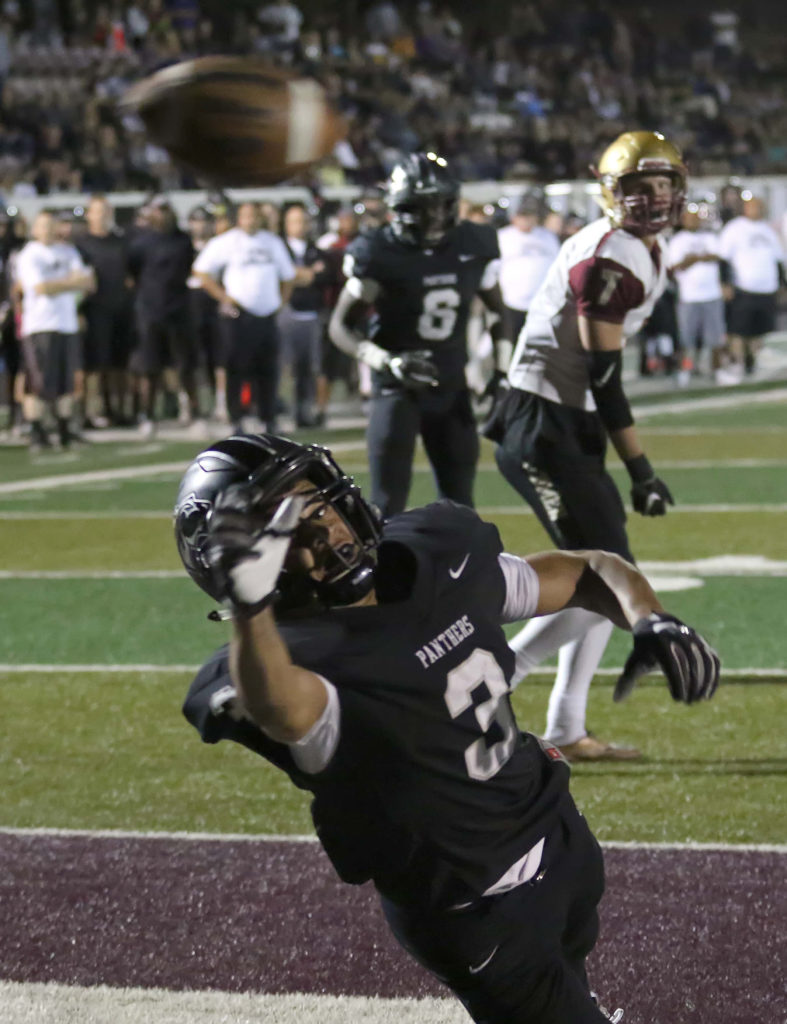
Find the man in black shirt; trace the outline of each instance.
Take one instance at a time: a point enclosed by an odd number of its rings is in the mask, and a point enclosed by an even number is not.
[[[312,812],[317,834],[340,877],[353,885],[373,880],[392,930],[401,944],[454,991],[478,1024],[599,1024],[608,1019],[589,993],[583,960],[595,943],[603,876],[601,851],[568,793],[568,767],[558,750],[517,728],[508,696],[514,661],[500,624],[578,604],[602,613],[634,632],[634,647],[615,692],[625,697],[640,674],[661,665],[674,698],[688,702],[712,696],[718,680],[718,659],[702,638],[664,611],[644,577],[620,557],[599,552],[551,552],[522,559],[502,552],[498,531],[469,509],[446,500],[396,516],[385,524],[326,450],[269,435],[238,435],[198,455],[183,477],[174,510],[178,549],[189,575],[215,600],[224,602],[233,621],[233,639],[202,667],[192,685],[183,711],[207,743],[229,738],[264,756],[314,796]]]
[[[316,413],[314,408],[322,354],[322,312],[324,308],[324,291],[329,278],[324,257],[310,237],[310,219],[303,202],[291,203],[285,210],[282,219],[282,237],[296,268],[295,285],[289,300],[278,313],[284,361],[289,364],[295,384],[295,420],[298,427],[313,427],[321,424],[324,418]]]
[[[165,199],[158,197],[149,204],[146,227],[133,237],[129,249],[129,268],[136,281],[135,315],[137,332],[137,346],[131,357],[131,369],[137,375],[141,410],[140,431],[144,437],[153,434],[155,401],[162,372],[175,369],[181,394],[181,420],[185,425],[198,415],[196,383],[196,351],[190,320],[188,279],[195,253],[189,236],[178,228],[173,210]]]
[[[94,195],[86,208],[87,232],[79,236],[75,245],[85,261],[95,271],[97,287],[81,306],[86,319],[84,350],[86,425],[97,427],[126,423],[125,403],[127,388],[127,371],[131,342],[131,298],[127,239],[114,225],[112,207],[103,195]]]

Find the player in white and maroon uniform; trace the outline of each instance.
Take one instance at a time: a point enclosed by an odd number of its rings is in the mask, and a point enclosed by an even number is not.
[[[508,372],[511,389],[498,405],[483,431],[497,443],[496,460],[505,478],[528,501],[557,546],[566,549],[602,548],[633,561],[625,528],[625,512],[618,490],[604,467],[607,434],[631,475],[633,509],[644,515],[663,515],[673,499],[666,485],[657,478],[642,449],[622,385],[622,348],[648,317],[666,284],[665,244],[659,234],[678,219],[685,197],[686,173],[679,151],[658,132],[629,132],[619,137],[604,153],[598,168],[605,214],[566,241],[532,303]],[[580,609],[568,609],[527,626],[511,642],[517,656],[516,680],[559,649],[558,675],[551,696],[545,735],[572,759],[636,759],[640,752],[603,743],[586,732],[585,715],[589,686],[611,632],[611,625]]]

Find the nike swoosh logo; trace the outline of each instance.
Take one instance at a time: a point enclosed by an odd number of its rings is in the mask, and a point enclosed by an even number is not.
[[[459,257],[460,262],[465,262],[471,260],[475,258],[475,254],[460,254]]]
[[[480,964],[476,966],[472,966],[468,967],[469,973],[475,975],[485,968],[491,961],[496,954],[500,947],[497,945],[489,956]]]
[[[615,365],[613,362],[601,377],[593,381],[594,387],[604,387],[610,378],[615,369]]]
[[[451,578],[455,580],[459,578],[464,570],[470,557],[469,552],[463,560],[459,566],[455,569],[449,569],[449,574]]]

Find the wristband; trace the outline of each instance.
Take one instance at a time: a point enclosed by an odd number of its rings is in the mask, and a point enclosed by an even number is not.
[[[655,475],[653,468],[644,453],[623,461],[632,481],[635,483],[645,482],[653,479]]]
[[[388,365],[391,354],[387,351],[370,340],[364,340],[359,343],[357,353],[359,360],[370,366],[373,370],[380,371],[384,370]]]

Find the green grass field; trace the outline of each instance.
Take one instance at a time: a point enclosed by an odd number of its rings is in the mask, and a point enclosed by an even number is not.
[[[208,601],[183,575],[173,544],[170,513],[180,471],[203,443],[98,443],[73,455],[32,460],[25,449],[3,449],[0,476],[0,522],[4,554],[0,566],[1,826],[286,833],[310,831],[306,802],[277,771],[239,748],[202,746],[179,712],[190,670],[228,636],[228,627],[207,622]],[[673,705],[662,682],[650,679],[622,706],[611,702],[612,671],[627,656],[628,636],[616,630],[591,695],[589,725],[602,736],[637,745],[648,755],[642,763],[574,768],[574,793],[602,839],[657,841],[787,842],[784,788],[787,771],[787,631],[784,626],[787,582],[787,405],[741,393],[739,405],[671,412],[668,403],[641,420],[647,450],[674,492],[678,506],[663,520],[629,519],[632,546],[670,610],[700,628],[719,648],[728,680],[712,703],[690,708]],[[484,447],[476,494],[481,513],[498,524],[507,549],[523,554],[549,546],[542,529],[496,471],[490,447]],[[543,671],[516,690],[515,705],[522,727],[541,730],[549,691],[549,671]],[[361,431],[343,431],[318,438],[340,447],[340,462],[367,483]],[[420,455],[410,500],[413,504],[433,498],[433,484]],[[613,472],[625,494],[625,480],[613,462]]]

